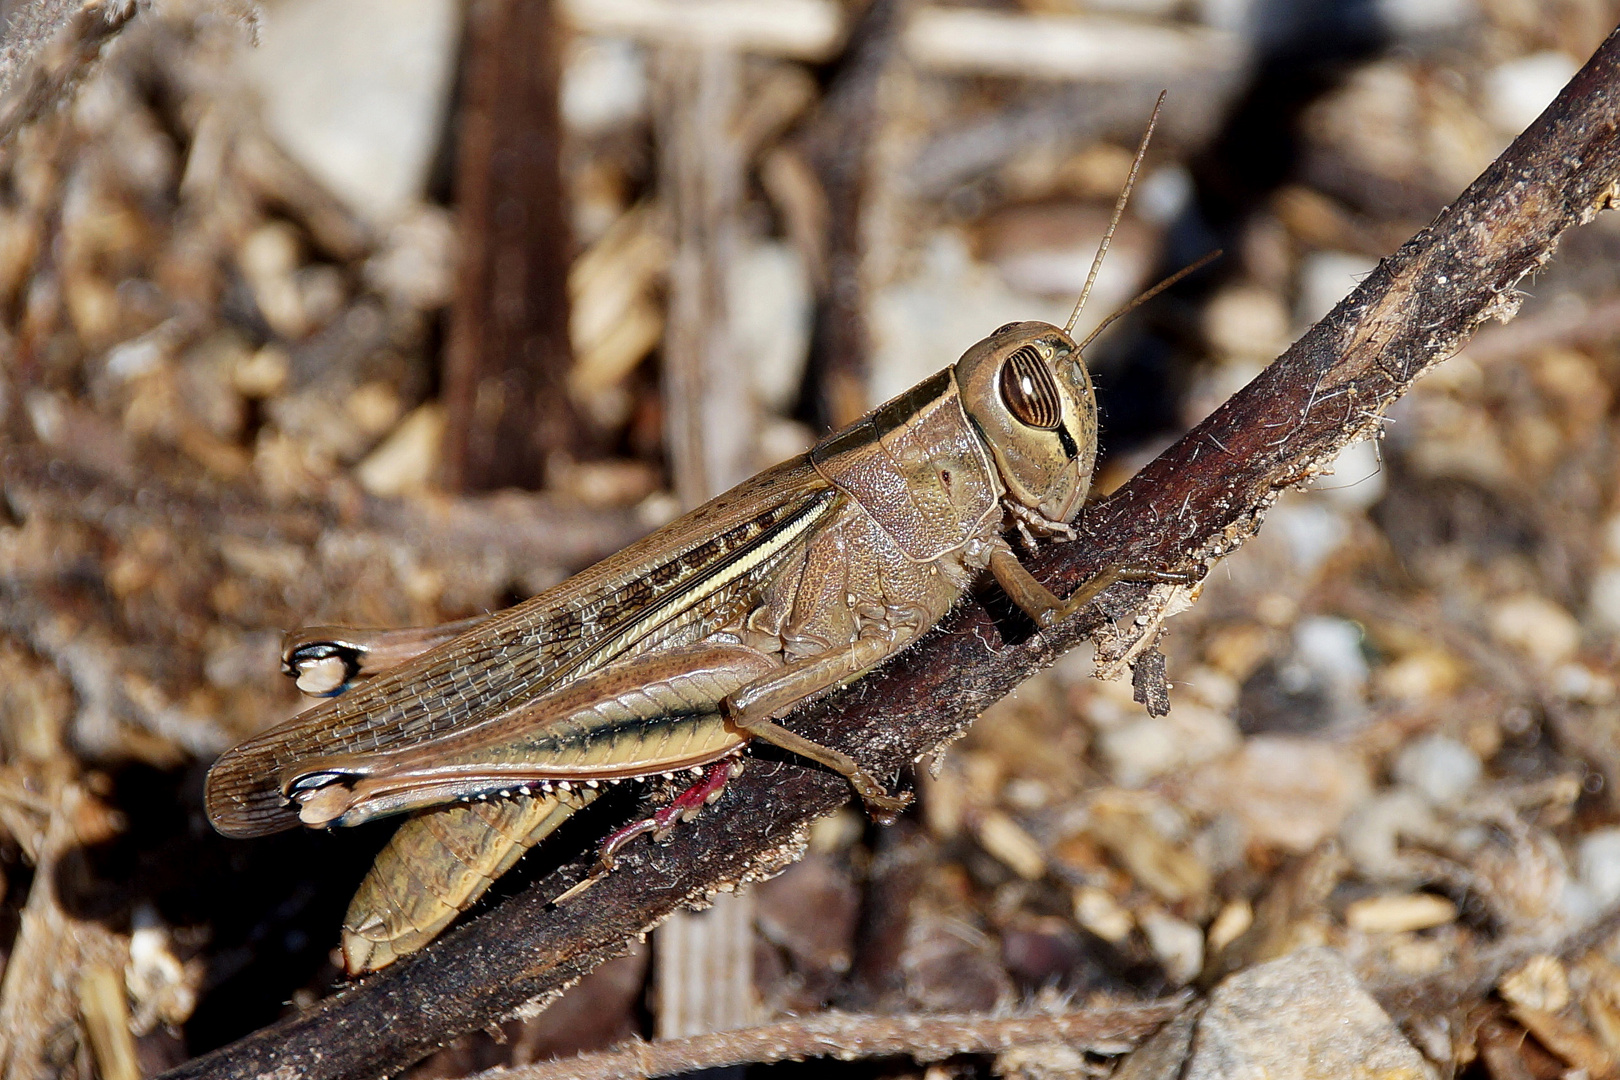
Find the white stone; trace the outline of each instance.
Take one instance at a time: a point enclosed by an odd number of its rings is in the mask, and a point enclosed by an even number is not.
[[[789,411],[797,398],[808,356],[814,299],[803,259],[792,245],[771,240],[744,245],[731,264],[728,294],[732,340],[736,355],[744,359],[753,374],[755,391],[761,403],[780,412]]]
[[[1340,840],[1358,873],[1372,881],[1399,880],[1410,872],[1402,852],[1402,839],[1409,838],[1438,843],[1447,835],[1430,805],[1411,788],[1386,789],[1357,807],[1345,818],[1340,830]]]
[[[1188,702],[1177,701],[1168,715],[1160,717],[1146,716],[1098,735],[1098,750],[1108,762],[1111,777],[1123,787],[1138,787],[1159,776],[1212,760],[1237,748],[1242,739],[1234,721],[1225,713]]]
[[[1302,261],[1299,274],[1298,295],[1295,312],[1296,324],[1302,327],[1312,325],[1328,313],[1370,273],[1377,267],[1377,261],[1363,255],[1339,251],[1317,251],[1306,256]]]
[[[1180,216],[1190,203],[1195,192],[1195,184],[1189,171],[1181,165],[1169,165],[1152,170],[1137,185],[1134,197],[1134,211],[1142,219],[1156,225],[1168,225]]]
[[[1385,492],[1386,484],[1378,442],[1369,438],[1346,446],[1333,462],[1330,473],[1313,480],[1309,489],[1336,506],[1355,511],[1364,511],[1379,501]]]
[[[1499,600],[1490,611],[1490,633],[1501,643],[1516,648],[1531,658],[1548,665],[1555,665],[1573,656],[1580,644],[1581,629],[1574,617],[1558,604],[1544,597],[1528,592]]]
[[[1184,985],[1196,978],[1204,963],[1204,933],[1197,926],[1156,909],[1150,909],[1140,916],[1139,923],[1150,946],[1170,981],[1176,985]]]
[[[1210,817],[1231,813],[1257,843],[1296,853],[1308,852],[1328,836],[1338,831],[1351,810],[1366,799],[1372,786],[1364,763],[1352,752],[1320,740],[1268,735],[1247,738],[1237,753],[1202,766],[1174,782],[1182,804],[1191,811]]]
[[[647,112],[648,82],[645,56],[633,42],[624,39],[581,35],[572,41],[567,52],[560,90],[560,109],[565,123],[581,133],[594,133],[637,120]]]
[[[901,44],[907,58],[924,70],[956,74],[1003,75],[1029,79],[1049,78],[1066,81],[1121,82],[1156,77],[1167,71],[1192,72],[1231,70],[1244,62],[1247,44],[1232,34],[1168,21],[1136,20],[1098,15],[1018,13],[939,5],[920,5],[907,21]]]
[[[1610,631],[1620,631],[1620,565],[1603,565],[1591,578],[1588,595],[1588,607],[1591,618],[1597,626]]]
[[[1474,0],[1377,0],[1376,7],[1384,23],[1398,35],[1413,35],[1449,30],[1465,25],[1475,14]]]
[[[1490,72],[1485,79],[1485,113],[1495,126],[1505,134],[1516,135],[1530,125],[1551,102],[1579,68],[1579,63],[1567,54],[1556,51],[1545,51],[1503,62]]]
[[[1427,800],[1436,805],[1444,805],[1456,802],[1477,783],[1483,771],[1482,762],[1468,747],[1448,736],[1433,734],[1414,740],[1401,749],[1395,759],[1392,772],[1397,780],[1421,793]]]
[[[1221,290],[1205,308],[1203,319],[1205,334],[1213,348],[1230,358],[1268,362],[1287,347],[1290,327],[1288,310],[1281,296],[1273,290],[1254,285],[1234,285]]]
[[[1369,667],[1361,649],[1362,631],[1356,624],[1345,619],[1328,616],[1313,616],[1300,621],[1295,630],[1295,656],[1328,685],[1358,692],[1368,681]]]
[[[1600,909],[1607,909],[1620,900],[1620,828],[1606,828],[1589,833],[1580,841],[1578,852],[1579,880]]]
[[[386,231],[380,251],[366,261],[363,271],[367,283],[394,301],[423,310],[431,310],[448,304],[452,294],[456,269],[456,229],[450,214],[439,207],[423,205],[409,209]]]
[[[1268,534],[1275,535],[1284,542],[1299,574],[1308,577],[1316,572],[1326,560],[1349,537],[1349,528],[1341,515],[1319,500],[1296,498],[1281,499],[1267,516],[1264,537]]]
[[[1200,1019],[1191,1057],[1177,1074],[1189,1080],[1230,1080],[1261,1077],[1296,1080],[1326,1080],[1353,1076],[1429,1080],[1437,1074],[1366,991],[1343,957],[1327,949],[1313,946],[1246,969],[1222,982],[1209,997],[1209,1005]]]
[[[265,122],[278,143],[360,216],[378,225],[389,221],[421,196],[440,137],[451,79],[461,7],[452,0],[277,0],[263,5],[259,47],[247,51],[244,68],[263,102]]]

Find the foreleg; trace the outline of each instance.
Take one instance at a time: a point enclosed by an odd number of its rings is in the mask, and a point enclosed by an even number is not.
[[[1005,543],[998,542],[990,558],[989,568],[993,577],[1013,602],[1043,628],[1057,624],[1082,609],[1110,586],[1119,581],[1190,584],[1197,579],[1192,573],[1125,566],[1109,567],[1084,583],[1066,599],[1058,597],[1035,578]]]

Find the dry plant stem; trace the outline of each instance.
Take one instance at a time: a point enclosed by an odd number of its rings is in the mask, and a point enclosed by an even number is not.
[[[133,0],[34,0],[14,5],[5,20],[0,47],[0,146],[8,142],[17,131],[50,108],[86,74],[101,50],[144,5]]]
[[[800,140],[819,178],[828,211],[826,234],[826,281],[816,309],[812,360],[819,408],[832,427],[842,427],[859,418],[867,409],[867,373],[870,344],[865,314],[868,305],[864,285],[865,224],[872,183],[874,141],[882,128],[880,110],[883,99],[880,85],[897,49],[910,0],[871,0],[851,28],[851,41],[816,115]]]
[[[1504,976],[1537,955],[1554,955],[1567,964],[1573,964],[1590,951],[1610,945],[1620,930],[1620,906],[1611,907],[1584,925],[1558,933],[1532,933],[1511,936],[1482,949],[1462,963],[1428,976],[1367,987],[1397,1022],[1409,1023],[1472,1006],[1491,992]]]
[[[726,288],[736,254],[745,175],[742,149],[734,133],[741,98],[742,58],[730,50],[670,47],[658,54],[660,187],[673,228],[673,256],[663,370],[666,434],[673,484],[683,508],[690,509],[745,479],[753,469],[757,424],[749,369],[732,340]],[[706,912],[678,912],[658,930],[653,943],[657,998],[657,1031],[660,1036],[695,1035],[745,1026],[755,1020],[753,901],[744,891],[721,898]]]
[[[1620,175],[1620,37],[1611,36],[1548,110],[1449,209],[1387,260],[1348,298],[1241,392],[1109,499],[1082,515],[1080,542],[1050,547],[1032,567],[1061,594],[1107,566],[1130,564],[1176,569],[1230,550],[1254,531],[1274,496],[1331,460],[1341,447],[1375,429],[1381,413],[1428,367],[1454,353],[1483,320],[1513,313],[1515,284],[1549,257],[1560,233],[1608,205]],[[371,1077],[395,1071],[437,1044],[560,991],[680,905],[729,883],[772,870],[801,851],[807,823],[848,799],[848,784],[830,773],[756,758],[714,811],[675,833],[668,845],[631,845],[618,871],[594,886],[588,903],[548,910],[546,902],[584,872],[586,856],[406,961],[306,1012],[174,1071],[173,1077],[251,1077],[294,1066],[308,1079]],[[982,606],[969,602],[898,662],[825,701],[798,710],[785,721],[893,780],[907,763],[961,731],[980,710],[1086,637],[1096,637],[1104,664],[1119,664],[1152,640],[1179,590],[1119,583],[1074,621],[1011,644]]]
[[[150,475],[139,480],[65,460],[55,450],[30,443],[0,443],[0,516],[38,520],[34,528],[70,535],[83,531],[102,537],[108,551],[129,550],[143,534],[185,537],[185,556],[201,567],[216,567],[233,544],[271,544],[302,556],[313,570],[295,586],[295,607],[333,583],[318,554],[322,548],[382,551],[409,537],[410,551],[429,565],[450,566],[475,551],[487,566],[512,577],[549,569],[558,575],[601,558],[643,534],[647,525],[631,510],[593,510],[559,503],[548,496],[509,492],[486,496],[402,502],[361,498],[334,503],[278,505],[256,499],[243,489],[209,492],[179,490]],[[215,714],[185,705],[187,691],[198,676],[196,650],[180,627],[208,617],[206,594],[182,588],[167,609],[166,628],[138,630],[126,621],[121,608],[96,590],[81,558],[66,557],[51,565],[8,559],[0,574],[0,630],[47,660],[71,681],[80,704],[73,725],[78,748],[120,746],[125,727],[157,736],[162,744],[206,760],[236,739]],[[213,580],[214,571],[202,570],[199,580]]]
[[[559,55],[552,0],[476,0],[468,6],[466,70],[456,180],[463,254],[444,373],[447,420],[445,458],[450,486],[464,491],[542,487],[547,456],[558,451],[578,453],[578,425],[564,388],[571,359],[566,286],[569,246],[560,168]]]
[[[57,874],[63,858],[85,842],[75,828],[88,798],[77,784],[65,783],[52,793],[50,815],[37,855],[35,874],[0,984],[0,1077],[13,1078],[75,1074],[71,1068],[64,1070],[60,1057],[63,1031],[73,1031],[80,1014],[78,983],[84,971],[100,967],[121,973],[128,959],[127,941],[98,922],[77,919],[63,908],[58,895]]]
[[[64,461],[48,448],[26,444],[0,445],[0,493],[19,512],[82,521],[120,535],[155,524],[211,536],[271,537],[311,547],[325,534],[342,538],[365,530],[395,536],[410,533],[416,551],[495,551],[514,565],[562,570],[599,560],[644,535],[650,528],[632,509],[592,509],[557,500],[546,494],[504,493],[455,499],[399,500],[362,498],[356,506],[309,503],[278,505],[253,499],[240,492],[202,494],[170,488],[155,480],[119,477]]]
[[[733,345],[727,301],[727,280],[735,260],[745,175],[740,149],[732,132],[741,93],[741,57],[726,50],[671,47],[657,53],[657,131],[660,169],[659,186],[668,201],[674,252],[670,269],[668,319],[663,351],[666,441],[677,498],[690,508],[743,480],[752,472],[757,410],[745,368]]]
[[[472,1080],[642,1080],[725,1066],[830,1057],[845,1060],[904,1056],[925,1064],[961,1054],[986,1054],[1037,1043],[1059,1042],[1104,1053],[1122,1053],[1184,1008],[1185,998],[1127,1006],[1019,1016],[971,1015],[865,1015],[834,1011],[736,1031],[649,1043],[638,1040],[604,1051],[512,1068],[496,1068],[476,1075]]]

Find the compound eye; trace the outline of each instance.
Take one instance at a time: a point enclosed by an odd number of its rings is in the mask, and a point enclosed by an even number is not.
[[[1046,430],[1056,430],[1062,423],[1061,397],[1050,370],[1033,345],[1026,345],[1013,352],[1002,367],[999,378],[1001,397],[1012,415],[1026,426]]]

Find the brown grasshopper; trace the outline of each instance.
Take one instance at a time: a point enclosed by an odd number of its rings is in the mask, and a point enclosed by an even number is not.
[[[205,804],[216,829],[229,836],[257,836],[295,826],[348,826],[389,814],[410,813],[362,883],[344,920],[343,951],[351,973],[373,970],[425,945],[527,851],[610,784],[629,779],[690,777],[666,807],[611,834],[600,847],[600,874],[624,845],[646,831],[657,837],[720,796],[750,739],[761,739],[844,775],[877,817],[892,817],[910,798],[890,793],[854,759],[777,723],[792,708],[852,682],[921,638],[985,572],[1042,627],[1067,618],[1117,579],[1187,582],[1189,575],[1115,566],[1063,599],[1049,591],[1022,565],[1007,537],[1074,539],[1072,522],[1089,488],[1097,447],[1097,404],[1081,350],[1070,334],[1114,231],[1111,223],[1067,327],[1024,321],[1002,326],[947,368],[789,461],[767,470],[584,572],[504,612],[431,629],[356,631],[321,626],[288,637],[283,666],[306,692],[341,695],[227,751],[208,773]],[[1151,120],[1113,217],[1117,224],[1152,132]],[[1198,267],[1198,263],[1139,297],[1126,311]]]

